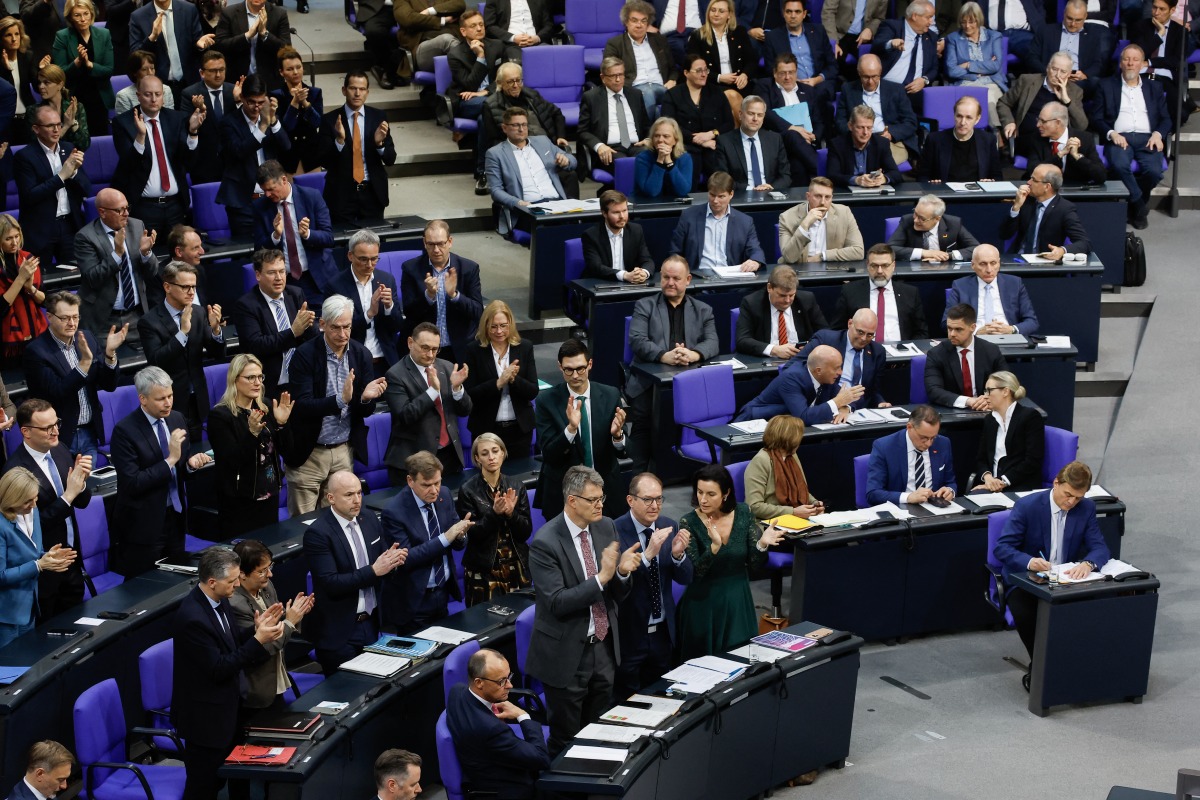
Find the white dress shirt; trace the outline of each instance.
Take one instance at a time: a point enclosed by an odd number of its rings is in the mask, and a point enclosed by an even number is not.
[[[916,491],[915,478],[915,465],[918,458],[922,459],[924,472],[928,489],[934,486],[930,450],[918,451],[914,445],[910,437],[906,434],[904,438],[906,446],[906,456],[907,474],[906,491],[901,494],[898,501],[902,504],[909,502],[909,495]]]
[[[732,68],[729,47],[728,34],[727,32],[719,36],[714,35],[715,42],[717,46],[718,56],[720,68],[719,69],[719,74],[725,74],[733,72]]]
[[[365,282],[360,280],[357,275],[354,276],[355,286],[363,311],[366,325],[363,345],[371,352],[373,358],[382,358],[384,354],[375,330],[374,319],[366,316],[367,311],[370,307],[373,293],[372,279],[368,278]],[[378,314],[390,313],[390,308],[385,308],[381,302]]]
[[[543,162],[531,144],[527,142],[523,148],[508,142],[519,170],[522,187],[522,199],[529,202],[535,202],[547,199],[559,199],[558,191],[554,186]]]
[[[781,311],[773,306],[769,306],[771,319],[770,326],[770,341],[763,351],[763,356],[770,356],[772,347],[777,345],[798,344],[799,340],[794,321],[791,306]],[[788,340],[784,342],[778,341],[778,322],[781,315],[784,319]]]
[[[863,104],[871,108],[875,113],[875,119],[873,125],[873,133],[882,133],[886,127],[883,115],[880,90],[878,88],[872,92],[863,91]]]
[[[640,44],[629,37],[634,56],[636,67],[636,76],[633,83],[634,87],[646,84],[657,84],[661,85],[666,82],[659,69],[657,59],[649,43],[648,36],[644,37]]]
[[[34,139],[44,152],[49,163],[53,174],[57,175],[61,171],[63,164],[57,145],[51,148],[47,147],[34,137]],[[65,185],[56,190],[56,217],[62,217],[70,214],[70,207],[68,195]]]
[[[633,114],[624,92],[617,93],[605,91],[608,108],[608,129],[606,143],[610,145],[621,145],[621,140],[617,108],[618,103],[624,108],[628,136],[631,143],[638,141],[638,137]],[[597,152],[601,144],[597,144],[595,148]]]
[[[585,576],[587,572],[587,566],[583,554],[580,534],[584,529],[579,527],[571,520],[570,516],[564,513],[563,518],[568,528],[581,571]],[[600,554],[596,546],[595,540],[590,535],[589,530],[589,536],[594,566],[596,573],[593,578],[603,593],[605,587],[598,577],[600,569]],[[595,626],[594,619],[589,605],[588,612],[588,624],[587,637],[595,636]],[[631,575],[621,576],[619,569],[615,572],[615,578],[623,583],[630,579]]]
[[[664,34],[675,31],[678,15],[679,3],[685,3],[685,28],[694,30],[703,24],[700,17],[697,0],[668,0],[661,20],[659,24]]]
[[[296,211],[294,201],[295,193],[294,188],[285,199],[277,205],[277,212],[283,215],[285,205],[298,241],[302,241],[307,238],[301,235],[299,225],[300,219]],[[271,239],[274,244],[279,245],[285,254],[285,264],[288,263],[286,256],[292,244],[281,236],[277,236],[272,227]],[[306,248],[301,244],[296,249],[296,255],[301,266],[302,272],[307,272],[309,268],[307,259]]]
[[[171,166],[171,160],[166,147],[166,135],[159,119],[160,114],[156,114],[152,117],[143,113],[147,129],[145,141],[139,144],[135,137],[133,144],[135,151],[139,154],[144,154],[147,147],[153,148],[154,127],[152,121],[158,128],[158,132],[163,142],[163,159],[167,168],[167,172],[170,182],[170,189],[164,193],[161,188],[161,174],[156,151],[150,158],[151,168],[148,180],[142,192],[142,196],[149,198],[157,198],[167,196],[175,196],[179,194],[180,188],[174,177],[175,173]],[[195,151],[199,138],[189,133],[187,140],[188,151]]]
[[[977,303],[976,307],[979,324],[983,326],[991,322],[999,322],[1006,325],[1012,325],[1007,319],[1000,298],[998,280],[988,283],[980,279],[978,283]],[[990,320],[986,315],[989,304],[989,293],[990,295]]]
[[[808,373],[814,389],[814,394],[819,394],[823,388],[821,384],[812,373],[810,369]],[[836,416],[838,412],[838,408],[835,400],[831,399],[825,403],[830,409],[832,414]],[[806,369],[808,369],[806,364]]]
[[[1029,23],[1024,8],[1021,2],[1014,0],[1008,0],[1005,5],[1006,12],[1003,20],[998,20],[1000,0],[989,0],[987,21],[993,29],[1001,32],[1009,30],[1029,30]]]
[[[519,34],[536,35],[537,32],[527,0],[510,0],[510,19],[508,29],[509,34],[513,36]]]
[[[356,570],[370,565],[368,543],[361,525],[357,525],[357,533],[351,531],[349,523],[353,520],[348,520],[335,510],[333,516],[339,526],[354,558]],[[366,591],[361,589],[357,593],[357,598],[356,614],[366,613]],[[361,543],[362,560],[359,555],[359,548],[356,544],[356,538]],[[359,563],[361,559],[364,563]]]
[[[908,73],[910,64],[913,60],[919,57],[923,59],[923,55],[920,51],[923,44],[906,19],[904,23],[903,39],[904,45],[900,57],[890,70],[885,74],[884,79],[897,84],[903,84]],[[916,75],[921,75],[921,62],[917,62]],[[1016,0],[1012,0],[1008,5],[1020,5]]]
[[[607,235],[610,248],[613,269],[615,270],[617,279],[621,281],[627,280],[627,272],[623,260],[623,237],[624,229],[615,233],[606,225],[605,228]]]
[[[809,243],[808,254],[816,259],[823,261],[827,260],[827,228],[825,219],[820,219],[813,222],[808,229]]]
[[[1121,84],[1121,99],[1119,112],[1108,135],[1110,141],[1113,132],[1124,134],[1132,132],[1137,133],[1151,133],[1151,127],[1143,93],[1141,87],[1141,78],[1139,77],[1137,84],[1132,87],[1122,79]]]
[[[996,411],[992,411],[991,415],[998,423],[997,435],[994,450],[994,457],[991,467],[991,474],[1004,482],[1007,487],[1010,483],[1006,476],[998,474],[999,463],[1007,455],[1006,444],[1006,437],[1016,406],[1015,402],[1008,407],[1003,415]]]
[[[890,279],[884,288],[884,317],[881,321],[883,332],[883,341],[893,342],[902,340],[898,314],[898,307],[893,284]],[[871,282],[868,307],[873,310],[877,308],[878,298],[878,287]]]
[[[971,374],[972,381],[974,384],[977,380],[975,361],[975,357],[974,336],[966,347],[966,358]],[[964,348],[958,347],[954,348],[954,361],[961,373],[962,352]],[[966,408],[969,397],[960,394],[954,401],[954,407],[959,408]],[[950,346],[949,341],[945,345]]]
[[[508,422],[516,420],[515,410],[510,393],[510,387],[507,383],[500,391],[500,401],[495,419],[499,422]],[[499,376],[511,364],[512,346],[507,349],[503,356],[499,355],[493,345],[489,348]]]

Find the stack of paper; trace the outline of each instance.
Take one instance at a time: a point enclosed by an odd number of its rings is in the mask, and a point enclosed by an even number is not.
[[[564,757],[571,759],[623,762],[627,754],[627,748],[621,749],[606,747],[574,745],[565,752]]]
[[[1107,576],[1103,571],[1093,572],[1082,578],[1072,578],[1067,575],[1067,571],[1077,566],[1077,562],[1067,562],[1057,566],[1058,580],[1059,584],[1073,584],[1104,580]]]
[[[728,365],[734,370],[747,368],[745,364],[736,358],[728,358],[728,359],[712,361],[709,365]]]
[[[889,409],[878,409],[862,408],[852,412],[846,421],[851,425],[860,424],[872,424],[887,423],[898,421],[897,417],[892,416]]]
[[[392,677],[411,663],[411,659],[374,653],[365,652],[341,664],[339,669],[356,672],[380,678]]]
[[[468,632],[437,626],[432,626],[416,634],[415,638],[430,640],[437,642],[452,644],[457,645],[475,638],[475,634]]]
[[[978,494],[972,494],[966,497],[980,507],[993,506],[1000,506],[1004,508],[1012,508],[1015,502],[1007,496],[1001,493],[980,493]]]
[[[1113,558],[1108,561],[1100,571],[1104,575],[1114,577],[1127,573],[1141,571],[1137,567],[1117,559]]]
[[[768,420],[762,419],[754,419],[740,422],[731,422],[730,426],[744,433],[751,434],[760,434],[765,432]]]
[[[545,201],[532,206],[532,208],[540,209],[551,214],[556,214],[577,212],[587,210],[595,210],[599,208],[599,203],[598,199],[593,198],[585,200],[578,200],[572,199]]]
[[[597,723],[590,723],[576,734],[576,738],[597,741],[610,742],[622,744],[630,744],[641,736],[653,734],[653,730],[649,728],[630,726],[608,725]]]
[[[1017,186],[1009,181],[981,181],[979,184],[981,189],[985,192],[991,194],[1016,194],[1017,190]]]
[[[821,525],[827,528],[842,525],[852,525],[871,521],[878,519],[878,515],[871,509],[859,509],[850,511],[830,512],[813,516],[809,518],[812,523]]]
[[[945,507],[940,507],[927,502],[918,505],[931,514],[936,516],[955,515],[964,513],[966,509],[951,500],[951,504]]]
[[[1098,484],[1093,484],[1087,492],[1086,491],[1085,497],[1094,499],[1097,498],[1104,498],[1115,497],[1115,496]]]
[[[741,266],[712,266],[711,269],[720,277],[728,279],[747,279],[756,278],[757,272],[748,272],[742,271]]]
[[[731,680],[746,670],[746,664],[714,656],[704,656],[692,659],[662,676],[662,677],[676,682],[670,688],[690,693],[705,693],[720,683]]]
[[[618,705],[599,717],[603,721],[627,725],[654,728],[670,717],[673,712],[661,709],[642,709],[629,706]]]

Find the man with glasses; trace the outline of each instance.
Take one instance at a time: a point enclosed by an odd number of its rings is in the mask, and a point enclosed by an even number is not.
[[[423,238],[426,255],[409,260],[402,265],[401,291],[405,325],[411,332],[419,323],[426,322],[435,325],[440,337],[438,357],[455,362],[465,361],[468,348],[476,345],[474,339],[483,310],[479,263],[451,253],[453,242],[448,223],[443,220],[432,220],[425,226]]]
[[[1027,182],[1019,187],[1008,216],[1003,219],[1001,226],[1001,237],[1006,241],[1011,239],[1013,251],[1019,253],[1036,253],[1055,261],[1060,261],[1065,253],[1086,254],[1090,252],[1090,241],[1073,203],[1057,194],[1063,183],[1063,175],[1059,167],[1051,164],[1042,164],[1035,167]]]
[[[239,111],[226,113],[220,124],[221,151],[224,170],[216,197],[217,203],[225,206],[232,235],[237,238],[250,239],[254,234],[254,216],[251,203],[263,192],[256,182],[257,168],[267,160],[276,160],[292,145],[277,116],[277,100],[268,96],[265,84],[261,75],[253,74],[242,80],[241,105]]]
[[[770,273],[766,288],[749,293],[741,300],[735,333],[735,352],[786,360],[798,354],[802,345],[817,331],[828,326],[814,293],[799,289],[797,272],[789,265],[777,265]]]
[[[834,130],[839,136],[846,130],[850,120],[850,112],[861,105],[866,105],[875,113],[871,130],[889,142],[893,160],[899,164],[911,156],[916,157],[918,142],[917,137],[918,121],[912,102],[902,86],[883,80],[883,63],[877,55],[866,54],[859,61],[857,67],[858,80],[848,82],[843,86],[841,100],[838,105]]]
[[[221,305],[200,306],[195,301],[198,276],[194,268],[181,262],[171,262],[163,269],[163,287],[166,297],[165,301],[152,307],[137,323],[148,365],[162,367],[171,378],[176,395],[175,406],[187,417],[189,436],[193,444],[201,441],[203,423],[207,418],[210,407],[204,364],[205,357],[219,361],[224,360],[223,321]]]
[[[376,377],[384,377],[389,368],[399,360],[397,342],[404,320],[395,277],[388,272],[377,269],[380,258],[380,240],[377,234],[367,228],[354,233],[349,240],[347,257],[350,263],[350,270],[340,272],[332,284],[332,291],[354,300],[354,325],[351,335],[354,340],[362,344],[371,352]]]
[[[147,286],[159,282],[158,261],[153,251],[156,240],[154,233],[146,230],[141,220],[131,217],[125,194],[110,187],[100,191],[96,198],[96,206],[99,218],[84,226],[75,236],[74,255],[82,281],[79,294],[82,301],[80,325],[98,338],[114,330],[128,329],[127,338],[134,343],[138,338],[136,323],[149,308]]]
[[[1094,135],[1088,131],[1068,126],[1069,116],[1068,109],[1059,102],[1049,102],[1042,108],[1037,117],[1038,137],[1031,141],[1028,159],[1028,168],[1024,176],[1027,180],[1039,164],[1052,164],[1058,166],[1063,172],[1064,183],[1103,183],[1107,177],[1107,168],[1101,160],[1096,147]]]
[[[278,160],[267,160],[258,167],[255,176],[263,196],[253,201],[255,247],[283,250],[290,284],[299,286],[314,308],[319,305],[327,293],[338,292],[333,286],[340,274],[331,257],[334,240],[330,212],[317,189],[295,185]]]
[[[654,16],[654,7],[644,0],[630,0],[621,7],[620,16],[624,31],[606,41],[603,56],[621,59],[624,66],[626,84],[638,89],[643,98],[649,120],[653,121],[657,116],[658,105],[662,103],[667,91],[676,85],[680,78],[679,71],[673,62],[671,51],[666,39],[660,32],[649,32]]]
[[[632,477],[626,499],[630,511],[613,520],[619,539],[619,548],[625,550],[640,546],[641,567],[632,576],[629,596],[622,601],[618,625],[621,643],[621,659],[616,670],[615,697],[625,698],[656,681],[671,668],[675,637],[675,604],[672,583],[690,584],[694,571],[693,562],[685,554],[691,535],[674,520],[661,515],[664,500],[662,483],[653,473],[643,472]]]
[[[258,357],[263,364],[264,384],[264,398],[277,398],[281,392],[289,389],[289,368],[297,347],[316,337],[315,311],[310,309],[301,288],[286,283],[287,269],[282,252],[273,249],[257,250],[253,257],[254,274],[257,286],[238,299],[234,306],[232,316],[239,335],[239,348]]]
[[[77,231],[84,225],[83,199],[92,194],[91,182],[82,168],[84,153],[69,142],[61,141],[62,127],[60,113],[49,106],[38,106],[28,112],[35,139],[13,156],[13,172],[18,191],[26,249],[40,260],[43,266],[73,262],[72,244]]]
[[[619,57],[606,57],[601,64],[601,84],[585,93],[581,99],[578,130],[578,153],[581,163],[587,164],[586,154],[593,156],[592,166],[611,170],[613,158],[635,156],[648,147],[650,123],[640,89],[625,85],[625,65]]]
[[[550,761],[542,728],[525,710],[508,700],[512,682],[511,666],[502,654],[489,648],[481,648],[469,658],[467,666],[468,683],[453,685],[446,702],[446,720],[462,772],[464,792],[469,797],[475,792],[490,793],[512,800],[533,800],[536,796],[535,784],[540,771],[549,768]],[[520,737],[510,726],[513,722],[521,727]]]
[[[485,172],[494,207],[498,207],[498,232],[507,237],[514,228],[510,209],[520,206],[527,207],[542,201],[566,199],[571,196],[558,176],[562,169],[575,170],[578,161],[569,152],[544,136],[529,135],[529,118],[524,109],[513,107],[504,112],[502,127],[507,139],[489,149],[485,157]]]
[[[784,366],[783,370],[794,369],[801,365],[818,346],[827,345],[842,354],[843,370],[839,381],[841,388],[862,387],[862,395],[848,403],[851,412],[864,408],[885,408],[891,405],[882,394],[883,374],[887,360],[885,348],[876,341],[878,322],[875,313],[867,308],[861,308],[849,319],[844,330],[823,329],[815,333],[799,356]]]
[[[919,198],[912,213],[902,216],[888,243],[894,250],[896,259],[917,262],[943,263],[951,261],[959,262],[970,260],[975,249],[980,244],[964,225],[959,217],[945,214],[945,202],[934,194],[928,194]]]
[[[1070,80],[1074,62],[1070,53],[1060,51],[1050,57],[1044,73],[1026,73],[1011,81],[1009,90],[1002,95],[996,104],[996,111],[1004,142],[1016,140],[1016,153],[1027,155],[1037,135],[1037,119],[1041,110],[1047,103],[1056,101],[1068,108],[1070,127],[1083,130],[1089,128],[1089,119],[1083,105],[1083,89]]]
[[[876,340],[886,342],[928,338],[928,329],[920,293],[915,287],[893,279],[896,265],[895,253],[888,244],[880,243],[869,248],[867,255],[867,277],[846,282],[843,286],[836,305],[831,328],[844,327],[859,308],[870,308],[875,311],[877,322]]]
[[[976,333],[982,335],[1021,334],[1027,336],[1037,332],[1039,325],[1037,316],[1021,277],[1000,273],[1000,255],[997,248],[986,243],[975,248],[971,265],[974,275],[955,280],[946,294],[947,309],[959,303],[965,303],[975,308],[979,323]]]
[[[359,225],[382,221],[385,210],[390,201],[387,167],[396,162],[396,150],[384,112],[366,104],[369,94],[369,80],[364,72],[353,70],[344,75],[342,93],[347,102],[325,114],[320,128],[324,138],[322,161],[327,171],[324,195],[332,220],[344,225]]]
[[[477,170],[485,177],[477,182],[475,192],[480,196],[488,194],[488,184],[484,171],[487,151],[507,137],[503,124],[504,113],[514,107],[523,109],[528,117],[527,136],[545,136],[565,151],[569,145],[565,118],[558,106],[546,100],[537,90],[524,85],[522,65],[512,62],[505,62],[498,67],[495,80],[498,91],[492,91],[484,101],[484,107],[480,115],[481,129],[477,141]],[[566,192],[565,197],[579,197],[579,179],[573,167],[563,166],[556,170]]]
[[[1090,99],[1094,93],[1099,79],[1111,73],[1112,35],[1106,24],[1087,25],[1089,13],[1087,0],[1071,0],[1063,6],[1061,26],[1045,25],[1037,28],[1024,60],[1026,68],[1032,72],[1040,72],[1056,52],[1067,52],[1072,56],[1073,62],[1070,80],[1082,88],[1085,96]],[[1113,19],[1109,15],[1107,23]]]
[[[806,425],[825,423],[839,424],[845,422],[851,411],[851,406],[866,394],[863,385],[843,382],[843,352],[832,346],[823,343],[809,351],[804,361],[784,370],[756,397],[749,402],[736,417],[736,422],[759,419],[768,420],[779,414],[789,414],[803,420]]]
[[[204,106],[206,112],[199,133],[199,141],[192,155],[189,172],[192,184],[220,182],[223,172],[220,145],[220,124],[226,113],[236,112],[241,95],[241,86],[227,81],[227,70],[225,56],[219,50],[209,49],[201,55],[200,80],[184,88],[182,94],[185,101],[195,107]]]
[[[956,495],[957,489],[950,439],[939,433],[941,420],[937,411],[928,405],[919,405],[911,412],[905,429],[880,438],[873,443],[868,465],[867,500],[872,505],[888,502],[897,504],[924,503],[935,497],[950,501]]]

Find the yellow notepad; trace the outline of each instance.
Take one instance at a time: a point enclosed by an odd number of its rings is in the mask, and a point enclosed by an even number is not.
[[[815,524],[808,520],[792,514],[785,514],[768,521],[768,523],[785,530],[794,531],[800,531],[813,526]]]

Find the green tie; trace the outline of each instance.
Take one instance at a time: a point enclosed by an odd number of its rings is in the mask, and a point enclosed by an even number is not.
[[[577,399],[580,405],[581,418],[580,427],[580,433],[583,450],[583,457],[584,465],[588,467],[594,467],[593,458],[592,445],[590,437],[590,424],[587,406],[587,397],[580,395]]]

